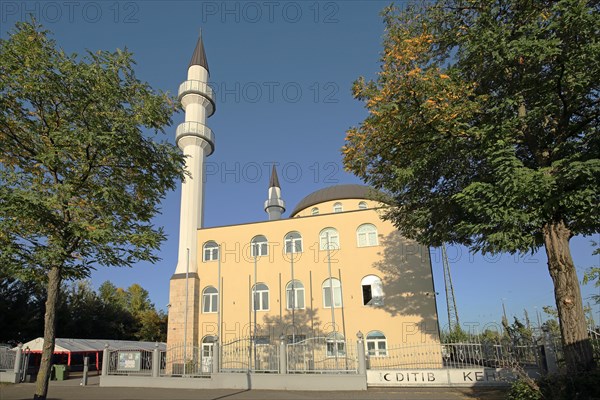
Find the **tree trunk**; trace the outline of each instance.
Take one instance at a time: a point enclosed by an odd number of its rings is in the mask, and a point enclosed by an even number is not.
[[[50,269],[48,276],[47,295],[44,325],[44,340],[40,367],[36,381],[36,389],[33,400],[45,400],[47,395],[48,388],[52,363],[52,358],[55,342],[56,312],[58,301],[61,278],[60,267],[55,266]]]
[[[570,252],[569,241],[572,234],[562,220],[546,224],[543,229],[544,242],[548,260],[548,268],[554,284],[555,299],[558,313],[563,349],[568,374],[592,370],[595,365],[591,343],[588,335],[579,283],[574,264]]]

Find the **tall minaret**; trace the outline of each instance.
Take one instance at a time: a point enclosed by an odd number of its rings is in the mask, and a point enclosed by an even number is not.
[[[200,279],[198,273],[198,231],[203,225],[204,181],[204,160],[214,152],[214,134],[204,123],[215,111],[212,89],[208,85],[209,70],[202,38],[200,35],[188,68],[187,80],[180,85],[178,97],[185,111],[185,121],[176,128],[176,143],[186,157],[185,166],[187,174],[182,185],[178,258],[176,269],[170,283],[167,342],[172,345],[185,343],[198,346],[199,338],[200,290]]]
[[[185,273],[188,260],[187,252],[189,248],[189,272],[196,272],[198,259],[197,238],[197,230],[203,227],[204,179],[204,163],[205,157],[210,156],[214,150],[214,134],[205,124],[207,118],[214,114],[215,108],[212,89],[208,85],[209,69],[201,35],[198,40],[188,68],[187,80],[180,85],[178,97],[185,111],[185,121],[178,126],[176,132],[176,142],[186,157],[186,170],[189,174],[182,185],[180,216],[180,234],[179,239],[178,262],[175,273]]]
[[[285,204],[281,197],[281,191],[278,176],[276,170],[275,165],[273,165],[268,192],[268,200],[265,201],[264,207],[269,216],[269,220],[276,220],[281,219],[282,212],[285,212]]]

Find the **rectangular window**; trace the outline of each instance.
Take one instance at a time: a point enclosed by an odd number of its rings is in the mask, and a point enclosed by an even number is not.
[[[269,308],[269,295],[268,291],[257,291],[254,295],[254,309],[258,311],[267,311]]]
[[[287,343],[289,344],[302,342],[306,340],[306,335],[287,335]]]
[[[328,341],[327,344],[327,357],[335,357],[336,355],[335,350],[337,344],[337,356],[345,356],[345,343],[342,341]]]
[[[294,288],[293,292],[291,288],[287,288],[287,300],[286,309],[304,309],[304,288]]]
[[[367,347],[368,355],[371,356],[377,357],[378,356],[382,357],[387,355],[386,340],[384,339],[377,339],[371,340],[367,339]]]
[[[378,306],[384,306],[384,296],[382,286],[380,280],[369,284],[362,285],[363,305]]]
[[[204,294],[203,299],[203,312],[206,313],[215,313],[217,312],[218,302],[218,294],[216,293],[212,293],[208,294]]]
[[[252,257],[257,257],[264,256],[268,255],[268,243],[266,242],[262,242],[258,243],[254,243],[251,245],[252,251]]]
[[[329,250],[335,250],[340,248],[339,243],[339,237],[337,236],[330,235],[329,238]],[[322,236],[320,242],[320,250],[328,250],[327,239],[325,236]]]
[[[324,287],[323,289],[324,303],[324,307],[327,308],[331,308],[331,291],[330,287]],[[341,292],[341,288],[339,287],[334,287],[333,298],[334,296],[334,307],[341,307],[342,305]]]
[[[268,336],[256,336],[254,343],[257,345],[269,345],[270,343],[270,337]]]

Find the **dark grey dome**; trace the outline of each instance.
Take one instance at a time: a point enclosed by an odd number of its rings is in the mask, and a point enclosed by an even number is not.
[[[317,204],[329,201],[345,199],[361,199],[372,200],[374,192],[372,188],[368,186],[356,184],[345,184],[343,185],[337,185],[325,188],[314,192],[302,199],[290,214],[290,218],[294,216],[301,211],[307,208]]]

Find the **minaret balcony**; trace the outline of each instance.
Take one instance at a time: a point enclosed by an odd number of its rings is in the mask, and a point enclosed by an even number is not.
[[[197,122],[188,121],[182,123],[177,127],[176,132],[176,141],[179,146],[180,139],[187,137],[197,137],[204,140],[207,144],[207,151],[206,156],[210,156],[214,150],[214,135],[211,129],[205,125],[201,123]]]
[[[212,89],[206,82],[195,80],[188,80],[179,85],[178,95],[178,99],[182,104],[186,105],[182,100],[186,95],[191,94],[201,96],[207,100],[208,100],[207,115],[209,117],[213,115],[216,109],[216,106],[214,100],[214,94]]]
[[[266,200],[264,204],[265,212],[268,208],[273,207],[278,207],[285,211],[285,203],[283,200],[275,198],[271,198],[271,199]]]

